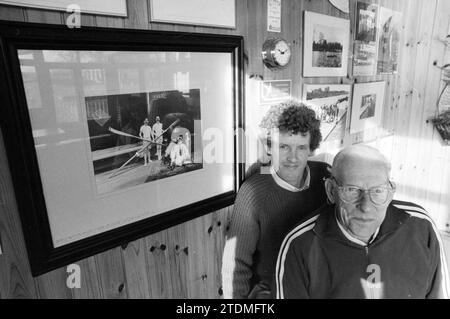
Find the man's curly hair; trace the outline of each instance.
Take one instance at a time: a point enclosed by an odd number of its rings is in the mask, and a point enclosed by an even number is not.
[[[322,139],[320,128],[320,120],[316,118],[316,113],[302,103],[290,101],[271,106],[261,122],[260,127],[268,130],[269,133],[271,129],[278,129],[282,132],[289,132],[293,134],[297,134],[301,133],[304,134],[308,132],[310,133],[310,148],[312,152],[317,149]]]

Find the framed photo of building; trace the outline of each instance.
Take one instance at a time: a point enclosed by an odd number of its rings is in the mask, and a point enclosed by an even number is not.
[[[373,128],[381,126],[382,114],[383,110],[386,82],[380,81],[381,82],[360,83],[353,86],[353,96],[351,121],[350,130],[351,134],[367,130]]]
[[[322,77],[347,76],[348,66],[348,57],[350,34],[350,24],[349,20],[339,18],[312,12],[305,11],[304,22],[303,77]]]
[[[235,29],[236,27],[236,0],[191,0],[187,1],[183,0],[150,0],[150,17],[152,22],[174,23],[179,24],[201,25]]]
[[[115,30],[113,34],[107,29],[86,27],[72,31],[64,26],[0,22],[1,57],[0,63],[0,97],[2,105],[11,106],[3,109],[1,124],[33,275],[37,275],[77,260],[232,204],[243,175],[244,163],[239,163],[240,136],[234,133],[242,126],[243,102],[242,37],[139,30]]]

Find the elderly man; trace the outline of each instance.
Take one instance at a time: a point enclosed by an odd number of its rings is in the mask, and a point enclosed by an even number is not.
[[[341,151],[333,161],[332,176],[326,182],[327,195],[331,204],[319,210],[317,215],[292,230],[283,241],[276,265],[276,298],[448,298],[448,275],[441,240],[436,228],[424,209],[414,204],[392,200],[396,187],[389,179],[390,165],[382,154],[375,149],[367,146],[352,146]]]
[[[287,103],[272,107],[263,119],[261,126],[271,132],[268,142],[271,156],[271,165],[267,172],[262,170],[248,178],[239,190],[235,203],[232,218],[227,235],[223,258],[222,271],[223,294],[225,298],[270,298],[270,286],[280,245],[284,237],[295,224],[310,217],[315,210],[326,203],[326,196],[322,178],[329,176],[328,164],[308,161],[308,157],[318,147],[321,140],[320,123],[313,111],[300,104]]]

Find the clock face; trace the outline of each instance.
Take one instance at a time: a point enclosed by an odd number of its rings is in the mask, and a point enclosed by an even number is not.
[[[288,43],[284,39],[278,38],[269,38],[264,42],[263,47],[262,55],[264,64],[269,68],[282,68],[286,66],[289,62],[291,57],[291,51]]]
[[[281,40],[276,43],[275,47],[274,52],[273,51],[275,61],[281,66],[285,66],[289,63],[291,55],[291,51],[289,45],[283,40]]]

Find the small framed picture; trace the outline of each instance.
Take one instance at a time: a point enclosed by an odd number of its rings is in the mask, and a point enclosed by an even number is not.
[[[283,102],[291,99],[291,95],[292,81],[290,80],[274,80],[270,81],[261,81],[260,86],[260,104],[269,104]]]
[[[381,125],[384,97],[386,82],[380,81],[381,82],[362,83],[354,85],[353,94],[352,112],[350,130],[351,134],[373,128]]]
[[[356,5],[356,31],[355,40],[357,41],[372,42],[376,41],[377,30],[377,26],[378,4],[370,4],[358,1]]]
[[[304,46],[303,77],[322,77],[347,76],[348,57],[350,32],[350,24],[349,20],[339,18],[321,14],[305,11],[304,26]]]

